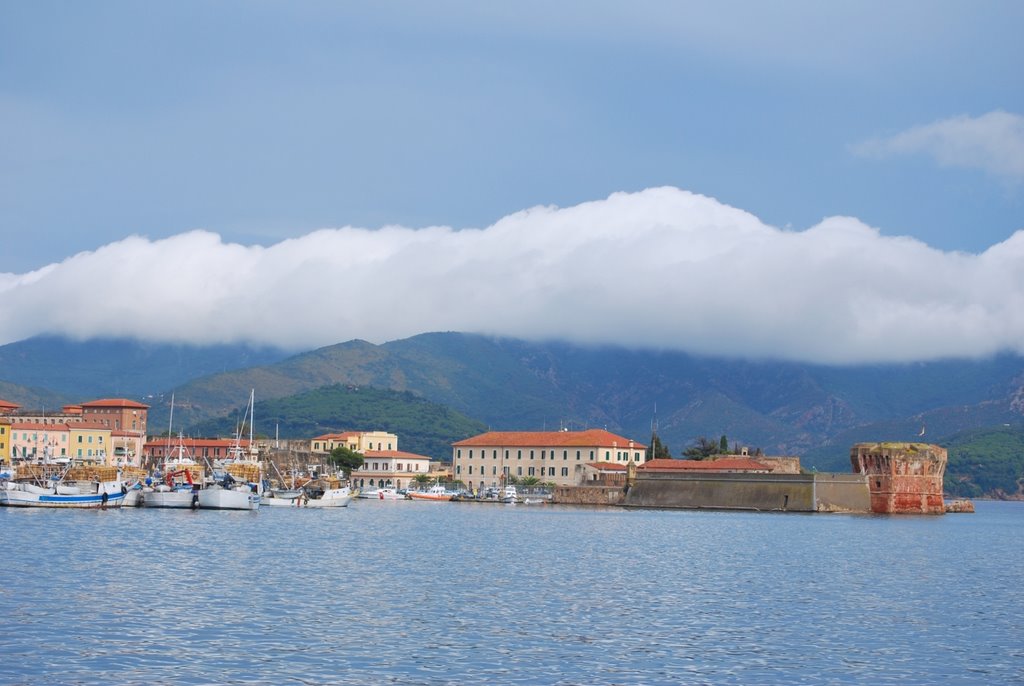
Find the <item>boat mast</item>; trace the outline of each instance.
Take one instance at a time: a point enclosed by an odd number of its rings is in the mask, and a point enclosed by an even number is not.
[[[171,444],[171,439],[173,423],[174,395],[173,391],[170,406],[169,426],[167,436],[167,447],[165,453],[165,465],[167,464],[170,458]]]

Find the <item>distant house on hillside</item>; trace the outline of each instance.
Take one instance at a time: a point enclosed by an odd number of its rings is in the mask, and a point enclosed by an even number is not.
[[[504,485],[511,477],[522,478],[535,477],[542,482],[550,482],[561,486],[578,484],[586,479],[585,468],[596,463],[625,465],[631,462],[643,463],[646,457],[646,445],[601,429],[593,429],[582,431],[493,431],[478,435],[453,444],[453,462],[454,478],[473,488]]]

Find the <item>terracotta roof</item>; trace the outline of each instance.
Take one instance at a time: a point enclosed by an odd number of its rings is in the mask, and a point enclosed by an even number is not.
[[[657,471],[770,471],[770,467],[751,459],[743,457],[727,457],[714,460],[681,460],[660,458],[647,461],[639,466],[640,470]]]
[[[359,435],[359,432],[351,431],[345,431],[347,432],[325,434],[320,436],[315,437],[311,440],[327,441],[328,440],[344,440],[350,437]]]
[[[413,459],[430,460],[431,457],[402,451],[367,451],[363,453],[365,458],[390,458]]]
[[[593,447],[646,450],[646,444],[628,439],[601,429],[591,429],[583,431],[552,431],[530,432],[520,431],[488,432],[454,443],[454,447],[473,447],[477,446],[496,447]]]
[[[0,399],[0,411],[7,411],[16,409],[20,407],[18,404],[8,401]]]
[[[81,407],[85,408],[108,407],[113,407],[139,409],[148,409],[150,406],[127,399],[116,398],[118,399],[102,399],[81,403]]]
[[[45,424],[37,422],[12,422],[10,426],[12,430],[56,431],[69,431],[69,425],[61,423],[59,424]]]

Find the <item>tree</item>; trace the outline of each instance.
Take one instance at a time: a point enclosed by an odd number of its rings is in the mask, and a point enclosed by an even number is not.
[[[329,459],[334,466],[341,469],[346,479],[350,478],[352,471],[361,467],[364,462],[364,456],[360,453],[351,450],[344,446],[340,446],[333,449],[330,454]]]
[[[528,476],[520,479],[518,484],[525,486],[532,486],[540,484],[540,479],[535,476]]]
[[[417,474],[412,478],[417,484],[424,485],[428,483],[432,480],[430,476],[426,474]]]
[[[723,434],[720,439],[718,454],[728,454],[729,450],[729,445],[728,441],[727,436]]]
[[[664,458],[671,459],[671,455],[668,447],[663,444],[655,433],[652,437],[652,441],[648,451],[649,459],[653,459]]]
[[[696,438],[692,445],[683,451],[682,456],[687,459],[700,460],[708,459],[718,453],[719,443],[702,436]]]

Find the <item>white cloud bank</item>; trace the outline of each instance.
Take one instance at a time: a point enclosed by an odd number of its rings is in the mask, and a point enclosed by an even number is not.
[[[78,337],[131,336],[149,340],[202,343],[245,341],[303,349],[359,338],[379,343],[429,331],[463,331],[600,344],[679,349],[702,354],[767,357],[828,363],[920,360],[1024,351],[1024,231],[978,255],[942,252],[913,239],[886,237],[855,219],[834,216],[803,232],[785,231],[766,225],[750,214],[705,197],[673,188],[657,188],[566,208],[538,207],[513,214],[482,230],[455,230],[444,227],[322,230],[267,247],[226,244],[215,233],[195,231],[156,241],[133,236],[31,273],[0,275],[0,343],[45,333]]]
[[[1024,181],[1024,116],[997,110],[978,117],[960,116],[913,128],[887,138],[872,139],[853,146],[854,153],[869,157],[884,157],[909,154],[927,154],[942,166],[979,169],[999,178],[1012,181]]]

